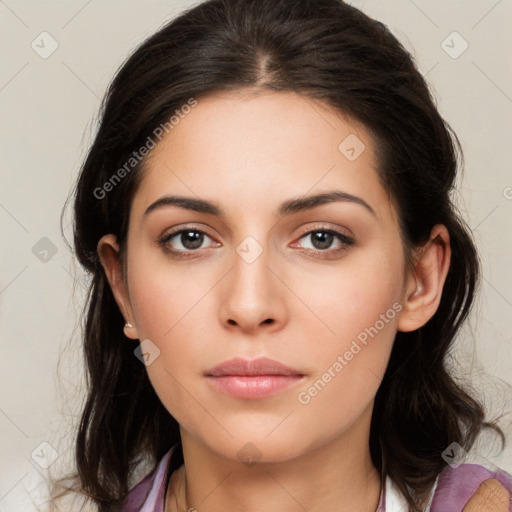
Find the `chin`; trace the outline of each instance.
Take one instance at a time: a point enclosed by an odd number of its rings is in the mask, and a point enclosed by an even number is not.
[[[308,443],[303,434],[292,435],[288,432],[283,431],[281,436],[275,432],[268,436],[268,429],[264,432],[257,432],[252,434],[246,431],[238,436],[236,432],[231,432],[234,437],[228,439],[224,438],[223,441],[216,440],[212,440],[207,443],[218,455],[231,461],[241,462],[249,467],[257,464],[285,462],[291,460],[304,454],[313,443]]]

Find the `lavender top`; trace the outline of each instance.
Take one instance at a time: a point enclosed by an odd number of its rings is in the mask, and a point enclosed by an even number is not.
[[[508,511],[512,511],[512,476],[502,470],[493,471],[476,464],[462,464],[457,467],[448,467],[440,474],[432,491],[429,504],[425,512],[462,512],[463,508],[482,482],[490,478],[494,478],[504,485],[511,495]],[[132,488],[122,505],[121,512],[164,512],[168,478],[169,463],[174,447],[174,445],[164,456],[155,469]],[[378,507],[376,512],[403,512],[407,510],[406,502],[389,478],[385,478],[385,484],[382,488]]]

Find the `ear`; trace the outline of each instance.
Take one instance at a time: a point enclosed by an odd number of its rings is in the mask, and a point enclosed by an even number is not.
[[[126,322],[132,325],[130,326],[125,325],[124,330],[125,335],[132,339],[138,339],[138,334],[129,296],[127,284],[124,278],[120,255],[119,245],[117,244],[115,235],[109,234],[102,237],[97,246],[97,251],[102,265],[117,304]]]
[[[433,227],[429,241],[415,252],[415,261],[413,269],[407,269],[404,290],[402,300],[403,310],[401,311],[397,327],[399,331],[407,332],[416,330],[428,322],[437,310],[441,299],[443,288],[450,265],[451,254],[450,239],[447,228],[440,224]]]

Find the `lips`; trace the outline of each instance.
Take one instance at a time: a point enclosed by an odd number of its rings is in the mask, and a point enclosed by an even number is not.
[[[204,375],[213,377],[226,376],[267,376],[271,375],[282,376],[303,376],[304,374],[297,370],[286,366],[279,362],[268,358],[263,357],[253,360],[248,360],[240,358],[235,358],[224,362],[206,371]]]
[[[208,382],[214,390],[238,399],[261,399],[269,397],[296,385],[304,379],[304,374],[299,371],[267,358],[259,358],[251,361],[240,358],[236,358],[224,362],[204,372]]]

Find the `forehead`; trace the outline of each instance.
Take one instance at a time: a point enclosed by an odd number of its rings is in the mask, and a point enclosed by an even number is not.
[[[256,94],[244,91],[212,95],[198,100],[196,106],[180,116],[179,121],[151,152],[145,166],[140,187],[134,199],[133,208],[135,214],[142,215],[145,208],[164,194],[170,193],[198,197],[225,204],[227,211],[274,209],[285,198],[333,190],[340,190],[363,198],[376,209],[390,209],[386,193],[381,184],[376,169],[377,164],[373,140],[365,127],[324,103],[292,93],[265,92]]]

